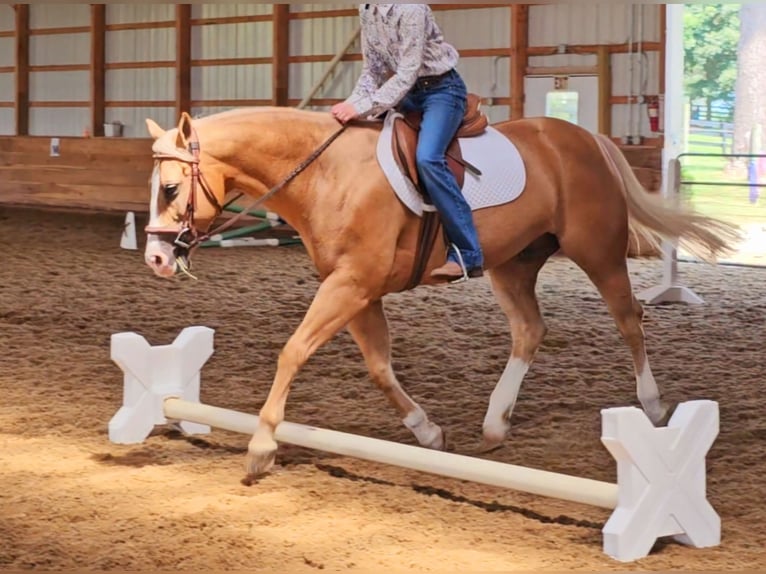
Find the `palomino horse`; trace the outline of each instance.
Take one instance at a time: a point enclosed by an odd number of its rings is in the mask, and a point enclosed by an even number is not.
[[[406,289],[416,258],[420,219],[399,202],[377,160],[375,151],[381,122],[348,124],[342,130],[329,113],[284,108],[266,107],[228,111],[193,120],[184,112],[177,128],[165,131],[149,118],[146,125],[154,140],[155,167],[145,260],[158,276],[171,277],[188,262],[189,252],[217,217],[228,191],[239,190],[255,198],[267,197],[264,206],[277,213],[299,233],[322,281],[302,322],[283,347],[268,397],[260,410],[258,427],[249,443],[246,470],[253,477],[270,470],[276,453],[275,428],[282,422],[290,385],[300,368],[318,348],[346,326],[361,350],[369,373],[422,446],[437,449],[445,448],[444,433],[399,384],[392,368],[389,333],[382,300],[386,294]],[[539,270],[553,253],[559,250],[583,269],[599,290],[632,354],[639,402],[654,424],[661,424],[668,413],[648,363],[642,324],[643,310],[632,291],[626,260],[630,231],[656,242],[660,238],[679,239],[713,259],[738,235],[728,224],[677,208],[643,189],[618,147],[610,139],[561,120],[538,118],[501,122],[492,126],[516,144],[528,172],[524,193],[514,201],[474,212],[493,292],[510,323],[512,342],[510,358],[491,394],[483,423],[483,442],[488,449],[504,441],[520,386],[546,331],[534,290]],[[446,244],[438,237],[419,284],[434,283],[428,272],[444,262]]]

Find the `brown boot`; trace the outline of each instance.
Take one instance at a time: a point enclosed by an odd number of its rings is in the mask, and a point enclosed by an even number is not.
[[[444,265],[433,270],[430,275],[432,278],[452,281],[464,278],[463,270],[459,264],[453,261],[447,261]],[[479,267],[468,270],[467,275],[468,278],[480,277],[484,274],[480,266]]]

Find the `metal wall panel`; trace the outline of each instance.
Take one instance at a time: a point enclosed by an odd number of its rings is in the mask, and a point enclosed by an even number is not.
[[[106,31],[106,63],[146,61],[175,61],[175,32],[174,28],[160,28],[156,29],[128,30],[120,30]]]
[[[175,17],[175,6],[171,4],[139,3],[130,3],[128,4],[106,4],[106,20],[107,24],[122,24],[144,22],[174,21]]]
[[[460,50],[471,49],[486,49],[504,47],[511,47],[511,10],[509,6],[503,8],[482,8],[463,10],[434,11],[434,17],[442,30],[446,40]]]
[[[70,102],[88,102],[90,95],[90,76],[88,71],[31,71],[29,81],[29,97],[31,103],[51,101]],[[30,66],[60,65],[73,64],[88,65],[90,58],[90,36],[87,32],[78,34],[32,35],[29,42]],[[30,135],[80,136],[89,124],[88,108],[74,108],[57,107],[53,108],[30,108]],[[32,29],[54,25],[88,25],[90,13],[86,6],[84,18],[81,10],[72,10],[72,15],[58,23],[50,19],[60,11],[54,11],[50,14],[37,14],[36,6],[32,6],[30,17]]]
[[[554,67],[585,66],[597,66],[597,56],[593,54],[584,54],[580,55],[574,54],[557,54],[549,56],[531,56],[528,60],[528,66],[533,67]]]
[[[167,67],[160,68],[134,69],[126,69],[106,70],[106,87],[105,96],[107,102],[116,101],[140,101],[175,100],[175,72],[173,68]]]
[[[272,82],[271,65],[237,65],[235,66],[202,66],[192,68],[192,100],[270,99],[272,94]]]
[[[154,107],[118,108],[107,108],[105,112],[105,121],[109,123],[117,121],[124,123],[123,133],[123,137],[127,137],[146,138],[150,137],[145,124],[145,119],[150,118],[157,122],[160,126],[166,129],[176,127],[178,120],[173,107]]]
[[[624,104],[612,105],[612,131],[611,135],[614,137],[621,137],[627,135],[631,131],[629,123],[630,119],[630,109],[628,105]],[[636,108],[634,103],[633,116],[638,122],[640,135],[646,137],[657,137],[658,134],[651,132],[645,105]]]
[[[272,22],[248,22],[228,24],[219,24],[200,26],[194,26],[192,30],[192,59],[242,58],[251,57],[271,57],[272,51]]]
[[[290,20],[290,56],[318,55],[334,55],[345,45],[358,25],[358,16],[351,17],[337,17]],[[359,40],[351,52],[359,52]],[[298,6],[291,5],[291,11]]]
[[[336,68],[333,76],[326,81],[323,87],[314,97],[318,98],[345,98],[350,94],[354,87],[362,68],[362,64],[359,60],[351,62],[341,62]],[[289,98],[302,99],[322,77],[328,66],[328,62],[316,62],[314,63],[294,63],[289,66]]]
[[[15,66],[15,60],[14,56],[15,44],[14,38],[5,38],[0,38],[0,66]]]
[[[107,102],[134,101],[175,101],[175,73],[173,68],[150,68],[148,69],[130,69],[110,70],[106,71],[106,91],[105,95]],[[124,137],[142,137],[146,132],[144,121],[148,113],[152,113],[161,108],[153,107],[127,107],[123,108],[107,107],[105,114],[106,122],[119,121],[124,125],[123,132]],[[171,108],[171,118],[174,113]]]
[[[612,3],[590,4],[572,3],[539,5],[531,6],[529,10],[529,46],[555,46],[561,44],[610,44],[627,42],[630,35],[630,18],[631,4],[614,2]],[[648,41],[660,41],[659,22],[659,5],[643,5],[643,40]],[[634,32],[636,39],[639,26],[638,19],[639,8],[635,8]]]
[[[0,135],[15,135],[15,110],[12,108],[0,108]]]
[[[58,101],[73,102],[88,102],[90,95],[90,77],[88,71],[68,71],[64,72],[52,71],[44,71],[42,72],[31,72],[29,76],[30,102]]]
[[[194,26],[192,33],[192,60],[199,60],[272,57],[273,27],[271,21]],[[272,92],[272,64],[254,64],[242,65],[192,66],[192,100],[270,99]],[[254,12],[253,7],[221,6],[210,6],[206,13],[218,16],[239,15],[243,12]],[[201,106],[195,106],[194,111],[195,115],[206,115],[225,108]],[[217,8],[228,8],[222,11]]]
[[[42,4],[30,3],[30,29],[47,28],[57,28],[75,26],[89,26],[90,22],[90,8],[89,4]]]
[[[0,5],[0,31],[13,31],[15,28],[15,12],[13,6],[10,4],[6,4],[4,5]]]
[[[634,54],[632,58],[634,63],[633,68],[634,93],[640,89],[643,94],[657,94],[659,88],[660,54],[656,52],[647,52],[642,55]],[[613,54],[612,59],[612,94],[617,95],[627,95],[630,90],[631,66],[631,57],[627,54]]]
[[[15,98],[15,74],[12,72],[4,72],[0,74],[0,101],[5,102],[14,102]]]
[[[255,15],[263,15],[272,13],[272,4],[251,3],[253,4],[192,4],[192,18],[212,18],[231,17]]]
[[[89,64],[90,58],[90,33],[78,33],[76,34],[36,35],[31,35],[29,43],[29,51],[30,65],[34,66],[45,65]]]
[[[82,135],[85,128],[90,124],[90,113],[88,108],[41,108],[37,107],[29,109],[29,134],[35,136],[69,136],[74,137]]]

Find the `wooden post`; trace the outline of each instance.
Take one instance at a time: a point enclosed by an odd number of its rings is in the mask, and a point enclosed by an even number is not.
[[[273,32],[272,75],[272,104],[276,106],[287,106],[289,97],[289,26],[290,4],[273,4]]]
[[[30,4],[16,4],[15,9],[15,123],[15,133],[20,136],[29,134],[29,20]]]
[[[176,56],[175,69],[176,73],[175,92],[175,108],[176,118],[180,117],[181,113],[185,111],[191,115],[191,4],[177,4],[176,9],[176,20],[175,24],[176,40]]]
[[[106,10],[104,4],[92,4],[91,9],[91,48],[90,71],[91,82],[90,97],[90,109],[91,113],[90,132],[93,137],[104,136],[103,126],[105,121],[105,83],[106,75],[105,70]]]
[[[528,59],[528,19],[529,5],[523,4],[512,4],[511,9],[511,47],[510,70],[511,94],[510,119],[522,119],[524,115],[524,98],[525,88],[524,84]]]
[[[667,38],[666,37],[666,5],[662,3],[659,7],[660,48],[659,49],[659,88],[658,90],[659,94],[664,95],[665,91],[665,71],[666,49]]]
[[[611,60],[611,54],[607,45],[602,45],[598,47],[597,59],[598,77],[598,132],[611,137],[612,125],[611,127],[612,107],[611,103],[612,87]]]

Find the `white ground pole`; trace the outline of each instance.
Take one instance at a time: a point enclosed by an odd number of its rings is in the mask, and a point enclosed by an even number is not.
[[[677,158],[684,150],[684,108],[685,104],[683,84],[684,74],[683,16],[685,4],[666,4],[666,39],[664,119],[664,129],[665,145],[663,151],[663,195],[674,201],[679,201],[680,173],[680,164]],[[692,304],[701,304],[705,302],[692,290],[678,283],[677,250],[675,244],[665,241],[662,246],[663,256],[663,277],[660,285],[648,289],[638,294],[638,298],[649,304],[668,302],[678,302]]]
[[[667,427],[655,428],[642,411],[634,407],[602,409],[602,442],[617,461],[617,484],[611,483],[381,440],[288,422],[281,423],[276,430],[277,441],[332,453],[406,468],[433,474],[526,492],[615,510],[603,528],[603,547],[606,554],[619,561],[628,562],[647,556],[658,537],[673,536],[682,543],[699,548],[720,544],[721,520],[706,498],[706,455],[718,433],[718,403],[699,399],[679,404]],[[112,335],[111,357],[124,372],[124,404],[109,423],[109,438],[113,443],[130,444],[142,442],[158,424],[180,424],[185,432],[192,434],[209,433],[211,427],[252,435],[258,421],[257,416],[199,403],[200,369],[213,352],[213,330],[202,326],[185,328],[171,345],[150,346],[143,337],[131,332]]]

